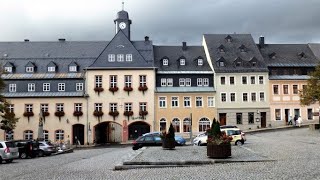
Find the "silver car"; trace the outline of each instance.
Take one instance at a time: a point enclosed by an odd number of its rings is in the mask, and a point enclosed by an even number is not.
[[[43,155],[50,156],[53,152],[54,154],[57,150],[55,146],[50,142],[42,141],[37,142],[39,143],[39,149],[38,156],[45,156]]]
[[[14,142],[6,141],[0,141],[0,163],[1,165],[2,161],[6,161],[6,163],[10,163],[15,159],[19,158],[19,153],[18,149],[15,145]]]

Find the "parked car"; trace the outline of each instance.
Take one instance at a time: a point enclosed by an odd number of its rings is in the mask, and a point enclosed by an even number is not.
[[[0,165],[4,160],[6,163],[10,163],[15,159],[19,158],[19,153],[18,149],[13,142],[9,141],[0,141]]]
[[[244,143],[246,140],[244,132],[242,135],[242,131],[240,129],[236,128],[223,128],[225,129],[221,129],[221,131],[226,133],[227,135],[232,137],[233,138],[231,142],[232,143],[234,143],[236,145],[240,145],[244,144]]]
[[[136,150],[145,146],[160,146],[162,145],[162,141],[160,136],[156,134],[146,134],[148,135],[144,135],[139,137],[133,142],[133,146],[132,149],[135,150]]]
[[[205,132],[203,133],[201,133],[196,136],[197,137],[193,139],[193,144],[196,145],[200,146],[202,145],[206,145],[207,143],[207,133]]]
[[[181,136],[179,135],[175,135],[176,146],[177,145],[181,145],[181,146],[186,144],[186,140]],[[159,132],[149,132],[151,133],[146,133],[141,136],[150,135],[156,135],[160,136],[161,133]]]
[[[42,141],[37,142],[39,143],[39,147],[38,156],[45,156],[43,155],[49,156],[53,153],[57,152],[57,150],[55,146],[50,142]]]
[[[23,159],[29,158],[27,157],[33,158],[37,157],[39,149],[39,143],[33,140],[14,140],[16,141],[11,141],[15,143],[16,147],[18,147],[19,153],[19,157]]]

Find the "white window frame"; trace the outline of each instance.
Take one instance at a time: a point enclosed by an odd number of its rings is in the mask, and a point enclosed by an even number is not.
[[[43,130],[43,136],[45,141],[49,141],[49,131],[47,130]]]
[[[77,66],[73,65],[74,66],[69,66],[69,72],[77,72]]]
[[[180,59],[180,65],[183,66],[185,65],[185,59]]]
[[[50,66],[47,68],[48,72],[55,72],[56,71],[54,66]]]
[[[13,113],[14,111],[14,104],[9,104],[8,106],[9,112]]]
[[[186,78],[186,86],[191,86],[191,78]]]
[[[207,100],[207,106],[210,107],[215,107],[215,97],[211,96],[208,96],[207,98],[208,102]]]
[[[257,93],[255,92],[251,92],[250,95],[250,101],[253,102],[257,102]],[[253,100],[253,97],[255,97],[255,100]],[[254,93],[255,96],[253,96]]]
[[[12,73],[12,69],[14,68],[11,67],[5,67],[4,70],[6,72]]]
[[[123,62],[124,60],[124,54],[117,54],[117,61],[119,62]]]
[[[118,104],[116,103],[109,103],[109,110],[110,112],[114,112],[117,111],[118,107]]]
[[[33,104],[25,104],[25,112],[33,112]]]
[[[250,102],[250,98],[249,97],[250,93],[244,92],[242,94],[242,102],[246,102]],[[244,97],[245,93],[246,95],[247,100],[245,101],[244,101]]]
[[[117,75],[112,75],[108,76],[110,77],[110,87],[112,88],[117,87]]]
[[[147,82],[146,83],[147,77],[146,75],[139,75],[139,85],[142,86],[146,86]]]
[[[221,92],[220,95],[220,102],[224,103],[227,102],[227,93],[225,92]],[[225,96],[225,101],[223,101],[223,95],[222,97],[223,93]]]
[[[173,78],[167,78],[167,86],[173,86]]]
[[[209,78],[203,78],[203,86],[209,86]]]
[[[9,92],[16,92],[16,91],[17,87],[16,89],[17,85],[15,84],[9,84]]]
[[[82,112],[82,103],[75,103],[74,106],[75,110],[74,108],[74,111],[81,112]]]
[[[198,61],[198,66],[202,66],[203,64],[203,59],[199,58]]]
[[[34,67],[26,67],[26,72],[29,73],[34,72]]]
[[[64,140],[64,130],[60,129],[58,130],[56,130],[55,133],[55,141],[59,141]]]
[[[43,83],[43,91],[50,91],[50,83]]]
[[[229,77],[229,85],[236,85],[236,80],[235,76],[230,76]],[[233,77],[233,84],[231,84],[231,78]]]
[[[44,112],[48,112],[49,110],[49,104],[40,104],[40,111]]]
[[[166,78],[161,78],[161,85],[162,87],[167,86],[167,82],[166,84],[167,80]]]
[[[164,66],[168,66],[168,59],[163,59],[163,64]]]
[[[250,83],[251,85],[256,84],[256,76],[250,76]],[[254,81],[252,81],[252,78],[254,78]]]
[[[35,83],[28,83],[28,92],[34,92],[35,90]]]
[[[115,62],[115,54],[108,54],[108,61],[111,62]]]
[[[244,85],[248,85],[248,76],[241,76],[241,84]],[[246,78],[246,83],[243,83],[243,78]]]
[[[272,87],[272,94],[275,95],[280,95],[281,93],[281,88],[279,84],[273,84]],[[274,86],[278,86],[278,94],[275,94],[274,91]]]
[[[33,131],[31,130],[25,130],[23,134],[24,134],[24,140],[32,140],[33,138]]]
[[[65,83],[58,83],[58,91],[65,91]]]
[[[259,85],[260,84],[264,84],[264,76],[258,76]],[[259,78],[262,77],[262,80]]]
[[[159,108],[167,108],[167,97],[163,96],[161,96],[157,99],[159,99]]]
[[[132,54],[126,54],[126,60],[127,62],[131,62],[132,60]]]
[[[139,102],[139,111],[147,111],[147,102]]]
[[[132,111],[132,103],[125,103],[125,104],[124,108],[125,106],[125,111],[126,111],[129,112],[127,111]]]
[[[183,103],[184,107],[189,107],[187,108],[192,107],[191,104],[191,97],[190,96],[186,96],[182,98],[184,99],[184,105]]]
[[[177,96],[172,96],[171,99],[171,106],[172,108],[176,108],[179,107],[179,97]]]
[[[265,98],[266,93],[264,92],[259,92],[259,101],[261,102],[265,102],[266,100],[266,96]],[[261,93],[263,93],[263,99],[261,99]]]
[[[197,78],[197,86],[203,86],[203,78]]]
[[[102,75],[95,75],[95,87],[102,87],[102,77],[103,79]]]
[[[56,103],[56,111],[59,112],[64,112],[64,104],[62,103]]]
[[[103,104],[101,103],[95,103],[94,106],[94,110],[97,111],[102,111]]]
[[[293,84],[292,87],[292,94],[295,95],[299,94],[299,85],[297,84]],[[297,93],[294,93],[294,86],[297,86]]]
[[[76,83],[76,91],[83,91],[83,83]]]
[[[219,81],[220,79],[220,85],[226,85],[227,83],[227,81],[226,76],[220,76]],[[222,84],[222,78],[226,79],[225,80],[224,84]]]
[[[185,86],[185,78],[179,78],[179,86]]]
[[[199,96],[197,97],[195,97],[195,106],[198,107],[203,107],[203,97]]]
[[[236,102],[237,101],[236,94],[235,92],[230,92],[230,102]],[[232,94],[234,94],[234,101],[232,101]]]
[[[282,84],[282,86],[283,92],[282,90],[283,94],[283,95],[290,95],[290,88],[289,84]],[[286,94],[285,93],[284,89],[286,89],[283,87],[287,86],[288,93]]]
[[[126,75],[124,76],[125,82],[125,87],[132,87],[132,75]]]

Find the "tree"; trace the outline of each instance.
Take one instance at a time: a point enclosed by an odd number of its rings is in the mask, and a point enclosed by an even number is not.
[[[10,112],[9,105],[9,103],[5,101],[3,105],[3,114],[0,116],[2,117],[0,129],[4,130],[4,131],[8,132],[12,130],[16,127],[16,123],[18,122],[19,118],[16,118],[14,112]]]

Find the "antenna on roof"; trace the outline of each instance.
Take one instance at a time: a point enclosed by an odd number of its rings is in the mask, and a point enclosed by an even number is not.
[[[124,1],[122,1],[122,12],[124,9]]]

